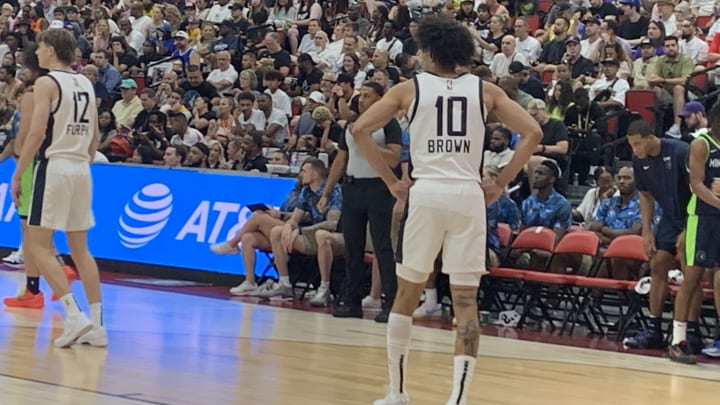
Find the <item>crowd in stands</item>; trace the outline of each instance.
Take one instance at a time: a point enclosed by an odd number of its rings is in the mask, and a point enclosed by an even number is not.
[[[347,128],[361,113],[362,91],[369,82],[376,96],[421,71],[415,34],[424,14],[448,13],[465,23],[476,39],[477,62],[460,73],[475,74],[499,86],[534,117],[543,130],[543,140],[521,179],[521,192],[502,197],[491,209],[492,223],[508,223],[514,231],[537,226],[552,228],[561,237],[577,223],[599,234],[605,245],[618,235],[639,234],[640,215],[632,168],[615,169],[615,156],[604,160],[603,144],[622,138],[627,127],[626,93],[635,90],[652,90],[658,109],[668,108],[672,118],[659,134],[684,140],[706,114],[701,102],[686,106],[696,95],[684,88],[688,75],[714,65],[720,58],[720,19],[715,19],[717,1],[619,0],[617,4],[601,0],[522,0],[518,1],[478,0],[319,1],[315,0],[197,0],[176,1],[126,0],[3,1],[0,25],[0,138],[13,138],[13,111],[23,93],[22,48],[44,29],[60,28],[72,31],[77,41],[75,69],[94,83],[100,111],[100,150],[110,161],[216,170],[299,173],[299,184],[281,210],[254,214],[234,240],[213,248],[218,253],[242,253],[247,269],[254,268],[256,248],[274,253],[281,277],[287,277],[287,251],[317,256],[326,290],[315,297],[314,305],[329,305],[329,262],[343,254],[343,243],[336,230],[342,197],[338,190],[323,194],[325,179]],[[484,175],[492,177],[510,160],[518,136],[488,117]],[[251,270],[245,283],[233,289],[232,294],[290,297],[293,292],[284,287],[258,286]],[[594,186],[575,210],[563,193],[568,183]],[[441,309],[434,289],[429,287],[416,316],[437,315]],[[379,278],[374,275],[372,291],[362,303],[367,307],[379,307]],[[314,229],[314,238],[295,234],[287,221],[297,224],[304,222]],[[399,115],[405,148],[408,144],[407,118]],[[315,207],[321,195],[332,200],[322,213]],[[491,230],[488,244],[498,253],[500,242]],[[640,277],[639,267],[625,277]],[[613,129],[609,128],[610,117],[618,120]]]

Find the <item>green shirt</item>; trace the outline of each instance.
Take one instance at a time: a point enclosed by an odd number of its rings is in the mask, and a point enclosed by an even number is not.
[[[659,57],[655,64],[655,70],[659,77],[666,79],[683,78],[693,73],[694,68],[694,64],[691,58],[682,54],[678,54],[676,58],[671,59],[666,55]],[[672,95],[673,85],[671,84],[664,84],[665,89],[668,90]]]

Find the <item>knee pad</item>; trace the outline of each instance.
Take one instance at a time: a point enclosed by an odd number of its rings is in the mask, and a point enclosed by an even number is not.
[[[401,264],[397,264],[396,272],[398,277],[400,277],[412,283],[418,284],[422,284],[426,283],[429,277],[429,273],[418,271],[410,268]]]
[[[450,285],[474,287],[479,287],[480,281],[483,273],[479,272],[464,272],[460,273],[449,273],[449,281]]]

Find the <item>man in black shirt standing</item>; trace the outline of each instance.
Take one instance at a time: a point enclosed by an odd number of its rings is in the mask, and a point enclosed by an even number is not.
[[[339,151],[332,165],[325,190],[317,208],[324,209],[329,194],[335,184],[344,176],[343,191],[342,225],[346,248],[346,265],[347,272],[344,295],[339,304],[334,308],[333,317],[363,317],[361,302],[363,296],[364,254],[368,221],[375,254],[378,261],[385,300],[382,311],[374,320],[385,323],[394,300],[397,283],[391,234],[392,211],[395,200],[378,174],[369,164],[355,143],[351,133],[353,124],[349,124],[339,143]],[[401,129],[397,121],[393,119],[383,129],[376,131],[372,134],[374,140],[381,148],[388,166],[395,167],[399,164],[402,140]],[[379,84],[371,82],[365,84],[360,91],[360,109],[361,113],[382,98],[384,91]]]

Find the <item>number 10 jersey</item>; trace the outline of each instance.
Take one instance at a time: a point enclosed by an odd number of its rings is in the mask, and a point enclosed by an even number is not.
[[[482,80],[472,74],[464,74],[452,79],[437,76],[430,73],[422,73],[415,76],[415,98],[409,109],[410,113],[410,159],[412,166],[412,177],[416,179],[480,181],[485,135],[485,106],[483,100]]]
[[[98,113],[93,85],[84,75],[63,71],[51,71],[47,75],[57,83],[59,97],[52,106],[47,125],[45,139],[41,147],[39,157],[41,159],[60,158],[90,162],[89,148],[93,139],[98,133]],[[46,96],[36,93],[35,98]]]

